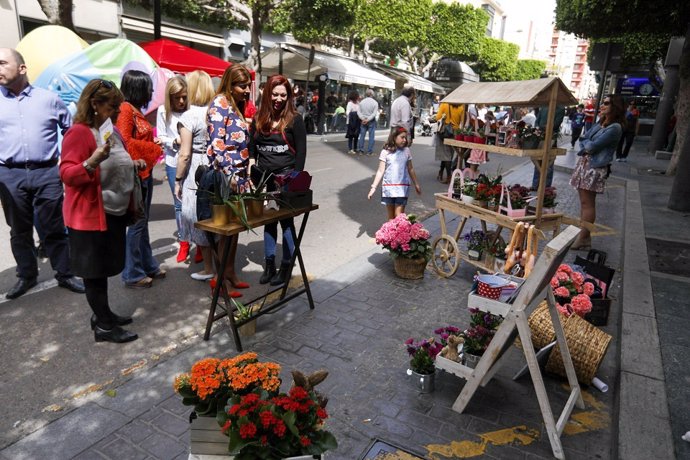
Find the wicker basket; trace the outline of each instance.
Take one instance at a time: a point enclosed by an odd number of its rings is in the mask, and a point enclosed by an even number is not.
[[[396,257],[394,260],[394,269],[397,276],[406,279],[419,279],[423,278],[427,262],[425,258],[421,257],[412,259],[401,257]]]
[[[528,318],[528,323],[530,327],[533,345],[534,345],[535,349],[540,349],[554,341],[556,336],[551,319],[546,300],[543,300]]]
[[[578,380],[582,384],[590,385],[605,354],[612,337],[575,314],[565,320],[564,332]],[[552,351],[546,366],[546,371],[554,373],[562,376],[566,376],[565,370],[558,343]]]

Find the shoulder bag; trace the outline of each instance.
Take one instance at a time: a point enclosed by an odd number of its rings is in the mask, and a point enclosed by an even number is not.
[[[142,183],[137,170],[136,166],[132,167],[133,177],[133,186],[128,207],[126,212],[127,220],[127,225],[131,226],[135,224],[146,217],[145,205],[143,195]]]

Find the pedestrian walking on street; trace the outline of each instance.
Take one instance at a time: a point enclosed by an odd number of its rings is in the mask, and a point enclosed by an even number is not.
[[[268,79],[257,116],[251,130],[250,153],[250,162],[252,180],[272,173],[274,178],[278,177],[289,178],[294,171],[304,171],[307,151],[306,132],[303,120],[295,110],[292,98],[293,93],[289,81],[283,75],[274,75]],[[291,275],[290,268],[295,248],[295,231],[294,218],[280,220],[282,235],[282,257],[280,269],[276,271],[275,258],[277,238],[277,223],[267,224],[264,228],[264,248],[265,264],[263,273],[260,279],[260,284],[281,285],[288,281]],[[276,181],[269,181],[268,192],[277,190]]]
[[[414,184],[417,194],[421,196],[421,188],[418,182],[412,163],[411,153],[408,144],[408,134],[406,129],[402,127],[392,129],[379,157],[379,166],[367,198],[371,199],[382,179],[382,204],[386,206],[388,219],[390,220],[405,212],[405,207],[408,201],[410,181]]]
[[[577,107],[577,110],[570,114],[569,118],[571,122],[571,148],[575,148],[576,143],[581,136],[584,125],[584,105],[580,103]]]
[[[251,75],[248,69],[238,64],[227,68],[222,77],[218,91],[207,112],[207,157],[213,167],[229,177],[233,193],[248,191],[250,186],[248,175],[250,134],[244,114],[251,90]],[[229,283],[234,289],[246,289],[251,286],[238,278],[235,269],[235,262],[238,240],[238,234],[221,240],[217,254],[223,254],[225,250],[224,244],[230,244],[229,255],[222,274],[217,275],[222,279],[224,284]],[[210,218],[210,209],[205,207],[202,212],[198,207],[197,216],[200,220]],[[243,293],[224,287],[231,297],[241,297]],[[259,112],[255,116],[261,116]]]
[[[375,140],[375,133],[377,126],[377,118],[379,111],[379,104],[374,98],[374,91],[370,88],[366,90],[366,96],[360,103],[357,112],[361,122],[360,134],[359,136],[358,147],[359,155],[364,154],[364,143],[366,134],[369,134],[368,146],[366,151],[367,155],[373,155],[373,152]]]
[[[635,137],[640,113],[636,106],[635,102],[631,100],[625,115],[626,121],[623,132],[623,134],[617,146],[616,161],[623,162],[627,162],[627,158]]]
[[[173,203],[180,247],[176,259],[178,263],[184,262],[188,257],[190,248],[189,239],[181,228],[182,202],[175,196],[175,182],[178,154],[181,141],[178,131],[178,123],[181,116],[189,108],[188,100],[187,83],[183,75],[176,75],[168,80],[165,90],[166,98],[163,105],[159,106],[157,113],[157,134],[162,143],[165,156],[165,165],[166,175],[173,197]]]
[[[139,109],[148,105],[152,98],[153,86],[151,78],[147,73],[135,70],[129,70],[121,78],[121,90],[124,97],[117,120],[117,126],[124,140],[126,148],[133,160],[144,160],[147,166],[139,173],[142,180],[142,189],[145,205],[145,216],[127,229],[126,259],[122,279],[126,286],[132,288],[146,288],[151,287],[154,279],[163,279],[167,273],[153,256],[148,227],[153,190],[153,179],[152,170],[161,154],[161,141],[153,135],[153,128]]]
[[[18,282],[6,293],[6,298],[13,299],[20,297],[37,284],[38,268],[33,238],[34,218],[40,228],[46,253],[56,274],[58,285],[78,293],[85,293],[82,281],[73,277],[70,266],[69,245],[62,213],[63,191],[58,168],[58,131],[65,133],[72,124],[72,119],[66,107],[56,94],[33,86],[28,82],[27,67],[21,54],[11,48],[0,48],[0,127],[3,133],[0,149],[0,198],[7,223],[10,228],[10,243],[17,266],[16,271]]]
[[[606,183],[615,151],[622,134],[625,121],[625,107],[621,95],[607,95],[601,104],[599,122],[584,134],[580,140],[582,148],[578,154],[579,157],[569,183],[578,190],[581,210],[581,221],[594,224],[596,216],[596,195],[604,192]],[[591,235],[588,229],[582,228],[577,239],[570,248],[575,249],[588,249],[591,245]]]
[[[444,184],[448,184],[450,180],[455,149],[452,146],[444,144],[444,129],[432,134],[436,136],[435,145],[435,160],[440,162],[440,167],[437,180]],[[447,103],[441,103],[438,107],[437,112],[428,120],[433,123],[436,122],[442,125],[449,125],[453,133],[457,132],[463,125],[465,117],[465,105],[451,105]],[[446,178],[442,177],[445,170]]]
[[[358,146],[358,141],[360,134],[361,121],[358,115],[359,101],[360,97],[358,92],[353,90],[349,93],[345,116],[347,126],[346,137],[348,140],[348,153],[354,156],[357,152]]]
[[[391,132],[395,131],[399,127],[404,127],[409,134],[408,146],[413,144],[413,136],[414,120],[412,108],[414,104],[416,96],[415,89],[411,86],[405,86],[402,91],[400,96],[393,101],[390,111],[390,122]]]
[[[135,168],[142,170],[146,168],[146,163],[143,159],[133,160],[125,149],[124,141],[116,130],[108,137],[102,136],[98,129],[106,123],[116,123],[123,95],[111,81],[96,79],[86,85],[77,104],[75,123],[64,136],[60,175],[65,187],[64,214],[69,233],[70,250],[74,272],[83,277],[86,290],[86,298],[92,310],[91,327],[97,342],[104,341],[120,343],[136,340],[138,335],[120,327],[132,322],[131,318],[118,315],[111,310],[108,297],[108,277],[118,275],[125,266],[127,211],[134,186]]]
[[[192,242],[196,245],[197,249],[203,256],[204,270],[190,275],[193,279],[204,281],[213,278],[215,273],[209,242],[204,231],[195,228],[194,224],[198,221],[195,173],[200,164],[208,164],[207,149],[207,114],[208,106],[215,94],[211,77],[205,71],[194,71],[187,75],[187,80],[190,108],[181,115],[177,128],[179,132],[180,144],[174,179],[174,194],[181,204],[181,220],[180,224],[181,232]]]

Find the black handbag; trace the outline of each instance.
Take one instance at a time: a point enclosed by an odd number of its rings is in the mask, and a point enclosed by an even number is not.
[[[144,202],[142,181],[139,176],[137,168],[133,167],[132,169],[133,173],[133,179],[134,185],[131,193],[128,207],[126,212],[127,220],[127,225],[131,226],[135,224],[146,217],[145,203]]]
[[[595,282],[601,289],[601,297],[606,298],[607,294],[616,270],[606,265],[605,266],[607,254],[605,252],[592,249],[589,252],[586,259],[580,256],[576,256],[574,264],[583,268],[584,272],[590,277],[601,282],[600,284]]]

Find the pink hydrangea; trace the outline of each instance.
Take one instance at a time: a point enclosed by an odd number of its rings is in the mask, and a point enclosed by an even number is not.
[[[561,264],[558,268],[558,271],[560,271],[564,272],[568,274],[571,274],[573,271],[569,265],[565,264]]]
[[[567,288],[561,286],[557,288],[554,291],[555,296],[559,297],[568,298],[570,297],[570,293]]]
[[[584,281],[584,278],[582,274],[578,272],[574,271],[573,271],[571,275],[572,279],[576,286],[577,287],[581,287]]]
[[[589,282],[585,282],[583,286],[583,293],[586,295],[591,297],[593,295],[594,291],[594,286],[593,284]]]
[[[580,316],[583,317],[592,310],[592,304],[590,299],[588,295],[582,294],[577,294],[571,301],[571,306],[573,311]]]
[[[554,289],[558,288],[560,285],[558,278],[555,276],[553,276],[550,283],[551,287]]]
[[[383,224],[375,234],[376,243],[393,252],[402,255],[411,251],[411,242],[426,242],[430,237],[430,233],[425,229],[421,223],[416,222],[405,214],[400,214],[395,218]]]
[[[556,274],[556,278],[557,278],[559,282],[565,282],[569,280],[570,278],[568,274],[564,272],[560,271],[559,270]]]
[[[569,305],[570,304],[563,305],[557,304],[557,310],[563,315],[567,317],[568,317],[572,314],[571,313],[568,307]]]

